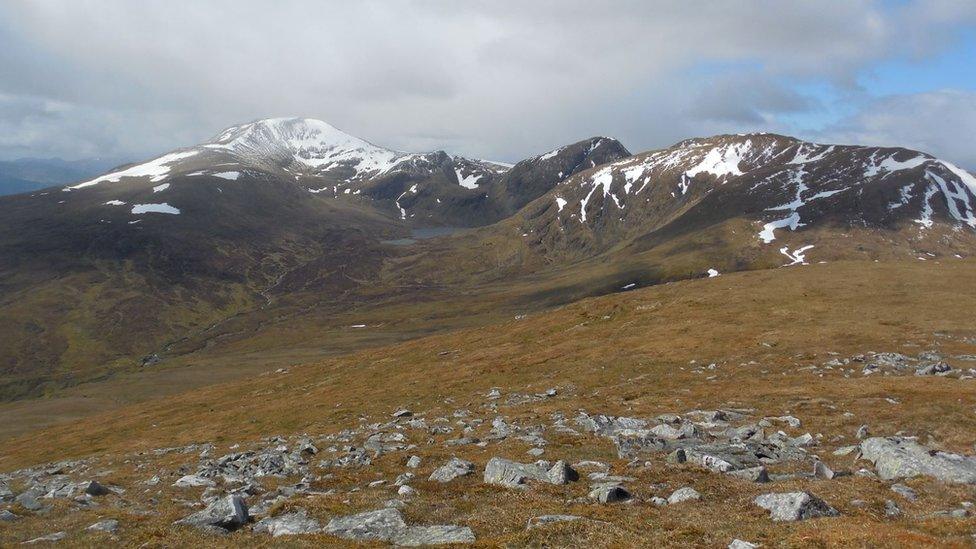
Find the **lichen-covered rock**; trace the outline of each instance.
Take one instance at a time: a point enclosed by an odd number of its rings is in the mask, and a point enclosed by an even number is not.
[[[589,497],[601,503],[615,503],[630,500],[632,496],[628,490],[617,484],[601,484],[594,486],[589,495]]]
[[[86,530],[113,534],[117,532],[119,524],[118,520],[112,519],[99,521],[87,527]]]
[[[668,497],[668,503],[671,505],[688,501],[695,501],[701,499],[701,495],[693,487],[684,487],[676,490]]]
[[[395,535],[407,527],[399,511],[393,507],[353,515],[333,518],[326,526],[325,531],[335,536],[347,539],[360,540],[390,540]]]
[[[447,463],[438,468],[430,475],[429,480],[436,481],[444,483],[449,482],[459,477],[468,475],[474,472],[474,464],[470,462],[456,458],[453,458]]]
[[[470,528],[462,526],[450,525],[435,525],[433,526],[410,526],[396,534],[391,540],[396,546],[409,546],[407,547],[453,544],[473,543],[476,539],[474,534]]]
[[[885,480],[893,480],[918,476],[929,476],[945,482],[964,484],[976,484],[976,457],[930,450],[913,440],[899,437],[875,437],[862,441],[861,446],[862,457],[874,463],[878,476]]]
[[[821,499],[806,492],[793,492],[791,493],[772,493],[760,495],[753,500],[755,504],[769,511],[771,518],[775,521],[794,521],[820,517],[830,517],[840,515],[837,511]]]
[[[522,487],[529,480],[550,483],[550,478],[546,469],[534,464],[524,464],[496,457],[492,457],[486,465],[484,473],[484,482],[488,484],[495,484],[513,488]]]
[[[249,516],[247,507],[242,497],[237,495],[222,497],[209,505],[205,509],[178,521],[177,524],[192,526],[202,530],[214,533],[221,533],[217,530],[231,531],[237,529],[248,521]]]
[[[324,529],[328,533],[342,538],[360,541],[386,541],[401,546],[416,546],[446,544],[469,543],[475,541],[474,533],[467,527],[451,525],[409,526],[405,523],[399,511],[393,507],[332,519]]]
[[[268,533],[273,537],[277,537],[285,535],[294,535],[319,533],[322,529],[319,523],[316,519],[309,517],[305,509],[299,509],[290,513],[273,517],[267,517],[258,522],[254,527],[253,531],[257,533]]]
[[[541,516],[537,516],[529,519],[526,529],[530,530],[536,528],[555,523],[576,521],[583,518],[575,515],[543,515]]]

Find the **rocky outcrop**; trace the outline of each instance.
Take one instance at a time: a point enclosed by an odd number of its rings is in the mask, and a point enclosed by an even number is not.
[[[860,446],[862,458],[872,462],[879,477],[885,480],[894,480],[919,476],[929,476],[947,483],[970,484],[976,483],[976,456],[967,456],[931,450],[919,444],[914,440],[901,437],[875,437],[864,440]]]

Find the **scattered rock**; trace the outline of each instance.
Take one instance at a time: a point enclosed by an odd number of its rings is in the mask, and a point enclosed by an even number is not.
[[[891,486],[891,490],[898,494],[907,500],[912,502],[916,501],[917,497],[917,493],[911,488],[905,485],[901,484],[895,484]]]
[[[0,522],[11,522],[16,520],[20,518],[19,516],[12,512],[8,510],[4,509],[5,510],[0,510]]]
[[[687,454],[683,448],[678,448],[672,452],[665,458],[668,463],[676,464],[685,463],[687,460]]]
[[[203,510],[178,521],[177,524],[192,526],[202,530],[217,533],[235,530],[247,522],[249,516],[247,507],[242,497],[237,495],[222,497],[213,502]]]
[[[976,457],[955,454],[929,450],[913,440],[900,437],[874,437],[861,442],[861,451],[862,457],[874,463],[878,476],[886,481],[923,475],[933,477],[944,482],[966,484],[976,483]]]
[[[828,466],[824,462],[817,460],[814,465],[814,469],[813,473],[816,478],[826,479],[829,480],[835,478],[835,472]]]
[[[767,470],[765,466],[757,466],[743,469],[728,471],[728,475],[752,482],[761,483],[766,483],[771,481]]]
[[[345,539],[362,540],[380,540],[387,541],[391,539],[398,533],[407,527],[399,511],[393,508],[388,508],[342,517],[332,518],[324,530],[328,533]]]
[[[772,493],[760,495],[753,500],[755,504],[769,511],[771,518],[775,521],[794,521],[820,517],[826,517],[839,516],[838,512],[824,501],[806,492],[793,492],[791,493]]]
[[[28,541],[24,542],[24,544],[34,544],[52,542],[57,542],[62,540],[67,537],[67,533],[63,531],[58,532],[35,538]]]
[[[20,494],[14,498],[15,503],[30,511],[38,511],[43,509],[43,505],[39,502],[35,493],[31,491],[27,491]]]
[[[553,484],[560,485],[566,484],[569,482],[576,481],[580,478],[578,472],[570,466],[564,460],[559,460],[548,470],[547,475],[549,482]]]
[[[407,460],[406,465],[409,468],[416,468],[420,466],[423,460],[418,456],[414,455]]]
[[[316,519],[309,517],[305,509],[299,509],[290,513],[273,517],[267,517],[258,522],[252,530],[257,533],[268,533],[273,537],[277,537],[285,535],[292,535],[311,534],[320,532],[322,529],[319,523]]]
[[[107,519],[95,523],[87,527],[85,530],[103,532],[113,534],[117,532],[119,524],[118,520],[112,519]]]
[[[868,425],[861,425],[857,430],[855,435],[857,439],[862,440],[869,436],[869,430]]]
[[[394,412],[393,415],[394,418],[400,418],[411,417],[414,415],[412,411],[405,409],[401,409]]]
[[[535,464],[523,464],[493,456],[486,465],[483,478],[485,483],[501,485],[511,488],[520,488],[530,480],[549,483],[550,479],[547,470]]]
[[[401,546],[415,546],[475,542],[475,537],[470,528],[451,525],[419,526],[407,526],[398,510],[393,507],[344,517],[333,518],[326,527],[325,531],[340,538],[362,541],[371,540],[388,541]]]
[[[901,509],[895,501],[889,499],[885,501],[884,507],[885,509],[885,515],[890,518],[894,518],[900,516],[902,513]]]
[[[684,487],[676,490],[669,496],[667,501],[671,505],[687,501],[693,501],[700,500],[701,496],[694,488],[688,487]]]
[[[417,494],[416,490],[410,486],[404,485],[399,488],[397,492],[399,496],[409,497]]]
[[[429,480],[447,483],[459,477],[468,475],[474,472],[475,467],[473,463],[453,457],[450,461],[438,468],[430,475]]]
[[[529,519],[527,526],[528,530],[554,523],[576,521],[583,518],[575,515],[543,515]]]
[[[728,549],[754,549],[758,547],[758,545],[745,541],[739,539],[735,539],[728,545]]]
[[[86,485],[84,489],[84,493],[93,496],[103,496],[109,494],[110,490],[98,482],[93,480]]]
[[[176,481],[173,485],[175,487],[185,488],[192,487],[211,487],[215,486],[215,482],[213,480],[197,475],[185,475]]]
[[[391,539],[395,545],[407,547],[451,544],[473,543],[476,539],[471,529],[467,527],[451,525],[437,525],[433,526],[411,526],[399,532]]]
[[[946,362],[940,361],[918,367],[915,371],[915,376],[923,376],[943,374],[951,371],[953,369]]]
[[[594,486],[588,496],[593,499],[601,503],[610,503],[621,502],[630,500],[632,496],[628,490],[621,486],[616,484],[603,484]]]

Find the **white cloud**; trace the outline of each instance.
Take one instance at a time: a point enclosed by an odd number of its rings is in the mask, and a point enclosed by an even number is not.
[[[976,133],[976,92],[955,90],[939,90],[931,92],[886,97],[878,99],[864,107],[861,111],[824,130],[819,136],[821,140],[835,142],[883,146],[901,146],[935,154],[976,172],[976,150],[973,146],[973,137]]]
[[[777,79],[818,78],[848,86],[865,66],[893,55],[923,55],[941,39],[924,40],[974,15],[964,2],[912,3],[892,9],[870,0],[834,0],[810,3],[624,0],[608,4],[582,0],[461,2],[448,1],[356,2],[221,0],[205,2],[41,0],[0,5],[0,73],[17,75],[0,81],[0,91],[16,97],[41,98],[69,106],[57,120],[14,131],[0,152],[10,154],[10,140],[23,139],[35,146],[67,151],[78,138],[78,154],[109,145],[117,153],[146,154],[205,139],[224,127],[260,117],[297,115],[320,118],[377,143],[406,150],[441,149],[510,161],[593,135],[614,135],[635,151],[660,146],[691,136],[775,122],[775,114],[801,107],[805,99],[776,84]],[[747,64],[752,78],[742,78],[731,89],[719,65]],[[729,100],[710,91],[723,85],[739,100]]]

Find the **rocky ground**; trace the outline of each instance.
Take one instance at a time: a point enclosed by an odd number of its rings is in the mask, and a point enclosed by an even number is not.
[[[946,282],[921,269],[917,284],[931,284],[924,304],[908,302],[893,310],[890,291],[831,287],[817,271],[797,271],[793,279],[761,273],[674,285],[591,300],[501,325],[437,336],[307,366],[271,370],[245,382],[206,389],[6,442],[0,465],[0,546],[50,542],[70,546],[348,546],[462,544],[478,546],[619,547],[674,546],[734,547],[925,546],[971,547],[976,543],[976,460],[974,444],[976,337],[969,316],[970,294],[934,291]],[[855,316],[836,304],[848,302],[854,292],[863,294]],[[857,279],[853,270],[830,280]],[[739,299],[756,305],[747,314]]]
[[[749,408],[677,411],[650,417],[622,417],[562,407],[575,392],[573,387],[555,388],[536,394],[504,393],[497,388],[486,389],[478,407],[458,407],[450,416],[399,408],[384,419],[366,417],[338,432],[268,437],[256,444],[197,444],[134,454],[44,464],[0,475],[1,520],[8,523],[29,522],[39,527],[52,518],[71,517],[72,530],[50,531],[23,541],[48,544],[71,536],[91,543],[125,540],[125,530],[153,515],[181,515],[170,527],[193,529],[208,535],[269,538],[314,535],[319,542],[386,542],[401,546],[474,543],[479,534],[467,524],[421,523],[404,515],[422,494],[441,494],[448,485],[462,498],[478,485],[496,486],[494,498],[516,498],[533,490],[565,512],[550,513],[540,509],[521,526],[527,530],[553,528],[568,522],[581,529],[613,527],[601,507],[614,506],[692,508],[726,496],[702,486],[707,475],[721,476],[728,487],[750,493],[746,504],[767,515],[770,522],[834,519],[844,508],[902,520],[956,519],[972,525],[976,457],[940,451],[908,433],[874,433],[868,423],[847,434],[805,431],[803,419],[794,415],[764,416]],[[910,357],[896,353],[873,353],[828,361],[823,367],[850,375],[849,365],[860,365],[862,375],[912,372],[916,375],[953,375],[941,356],[929,352]],[[818,495],[837,485],[872,485],[872,496],[828,501]],[[377,503],[373,509],[344,515],[322,512],[322,504],[355,506],[364,496]],[[558,409],[543,417],[524,410],[542,400]],[[757,539],[728,539],[729,548],[755,547]],[[933,511],[918,502],[940,496],[942,508]],[[715,363],[699,371],[714,371]]]

